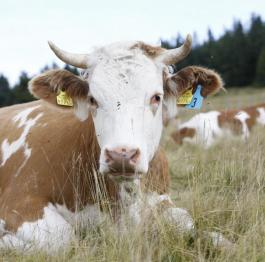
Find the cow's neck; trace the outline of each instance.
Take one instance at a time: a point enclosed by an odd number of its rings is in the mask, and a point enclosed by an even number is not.
[[[127,206],[132,204],[140,198],[142,194],[141,186],[139,177],[138,178],[131,181],[128,181],[120,182],[118,186],[119,192],[119,200],[121,201],[122,205]]]

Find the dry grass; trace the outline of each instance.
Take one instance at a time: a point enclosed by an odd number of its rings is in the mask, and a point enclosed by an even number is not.
[[[73,243],[73,246],[69,252],[60,253],[52,258],[40,253],[24,256],[9,252],[2,254],[2,260],[7,261],[51,261],[145,261],[265,261],[265,255],[265,133],[263,128],[255,128],[248,142],[244,143],[236,139],[231,141],[224,140],[214,147],[206,151],[194,146],[185,145],[178,148],[170,139],[169,134],[174,127],[170,126],[165,132],[163,140],[170,163],[170,170],[172,181],[171,194],[177,206],[187,208],[192,215],[198,229],[198,236],[193,242],[189,237],[176,234],[175,230],[157,217],[157,229],[148,230],[151,226],[145,223],[125,234],[120,233],[109,221],[90,231],[85,233],[83,239],[79,242]],[[265,91],[248,89],[238,93],[236,90],[207,100],[204,110],[227,108],[238,108],[263,102],[265,101]],[[236,243],[230,251],[224,250],[218,251],[200,237],[200,232],[205,230],[221,232]],[[182,111],[182,118],[190,117],[193,112]]]

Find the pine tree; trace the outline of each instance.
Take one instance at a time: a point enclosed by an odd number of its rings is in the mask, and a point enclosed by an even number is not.
[[[210,42],[214,42],[215,40],[212,32],[210,28],[209,27],[207,33],[208,37],[208,41]]]
[[[5,106],[7,106],[11,104],[12,102],[13,96],[12,98],[12,93],[10,89],[9,83],[7,79],[4,75],[1,74],[0,77],[0,107]]]
[[[258,60],[257,65],[256,71],[255,84],[259,86],[265,86],[265,46],[260,53]]]
[[[249,82],[253,83],[255,79],[257,65],[259,57],[260,54],[263,47],[265,47],[265,26],[260,16],[252,15],[250,28],[247,35],[248,39],[248,48],[246,52],[247,61],[246,61],[248,68],[246,72]]]
[[[28,102],[34,100],[34,97],[29,93],[28,88],[28,83],[30,79],[27,74],[28,73],[22,72],[19,78],[19,82],[16,84],[12,90],[12,92],[14,96],[14,104],[19,103],[23,103]]]

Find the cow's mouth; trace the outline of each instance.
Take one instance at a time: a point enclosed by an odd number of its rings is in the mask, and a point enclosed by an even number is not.
[[[111,179],[117,181],[115,182],[128,181],[136,179],[138,179],[144,174],[140,173],[132,172],[128,173],[122,172],[124,173],[120,172],[122,173],[118,173],[114,172],[116,173],[108,173],[108,175]]]

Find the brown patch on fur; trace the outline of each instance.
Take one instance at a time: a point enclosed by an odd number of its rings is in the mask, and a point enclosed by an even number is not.
[[[57,70],[50,70],[38,76],[33,78],[29,83],[29,91],[37,98],[42,99],[55,105],[57,105],[56,101],[56,97],[59,93],[60,90],[65,91],[69,96],[73,98],[77,98],[86,99],[88,93],[89,87],[87,82],[79,77],[68,71],[59,69]]]
[[[170,122],[171,119],[170,119],[167,107],[163,104],[162,107],[162,114],[163,126],[166,127],[167,127]]]
[[[218,124],[222,129],[222,127],[226,127],[230,129],[234,134],[242,134],[242,124],[240,120],[235,118],[235,117],[240,111],[244,111],[245,112],[249,115],[249,117],[246,121],[247,126],[249,130],[250,131],[257,122],[257,118],[259,117],[259,113],[256,108],[265,107],[265,104],[261,104],[254,106],[245,108],[237,110],[229,110],[221,111],[221,115],[218,116]]]
[[[194,93],[198,84],[202,85],[202,89],[201,94],[203,97],[207,97],[208,95],[213,94],[219,91],[223,86],[223,82],[219,74],[218,74],[212,70],[206,68],[195,66],[189,66],[184,68],[169,78],[168,75],[164,73],[164,87],[166,95],[170,95],[179,96],[192,87]]]
[[[163,194],[168,193],[169,189],[170,179],[168,172],[168,162],[164,151],[160,148],[159,148],[154,157],[150,163],[149,170],[147,176],[144,177],[142,181],[142,185],[144,189],[144,191],[153,192],[155,191],[159,194]]]
[[[218,116],[218,125],[222,128],[229,128],[235,135],[239,135],[242,134],[242,128],[243,128],[242,124],[240,120],[235,118],[235,115],[240,111],[236,110],[227,110],[227,111],[220,112],[222,113]]]
[[[257,105],[259,106],[245,108],[244,111],[248,113],[250,117],[250,118],[247,119],[246,122],[247,125],[249,130],[250,131],[256,123],[257,122],[257,118],[258,118],[260,114],[259,113],[257,110],[257,108],[261,107],[265,107],[265,104],[261,104],[263,105]]]
[[[23,201],[19,201],[21,200],[15,195],[13,197],[8,199],[11,203],[10,207],[7,203],[4,207],[6,208],[1,208],[1,218],[5,220],[6,221],[6,225],[5,226],[7,230],[12,232],[16,232],[17,228],[23,224],[23,222],[28,221],[35,221],[43,217],[43,207],[47,206],[49,201],[48,199],[40,197],[36,195],[32,195],[28,194],[24,196]],[[19,190],[19,188],[15,189]]]
[[[154,58],[155,58],[165,51],[165,49],[159,46],[153,46],[146,44],[143,42],[137,42],[136,44],[131,47],[131,49],[141,49],[143,51],[145,55],[153,59]]]
[[[195,136],[196,132],[197,131],[193,128],[189,128],[185,127],[177,131],[171,133],[171,136],[176,143],[180,145],[183,143],[183,139],[186,137],[193,138]]]

